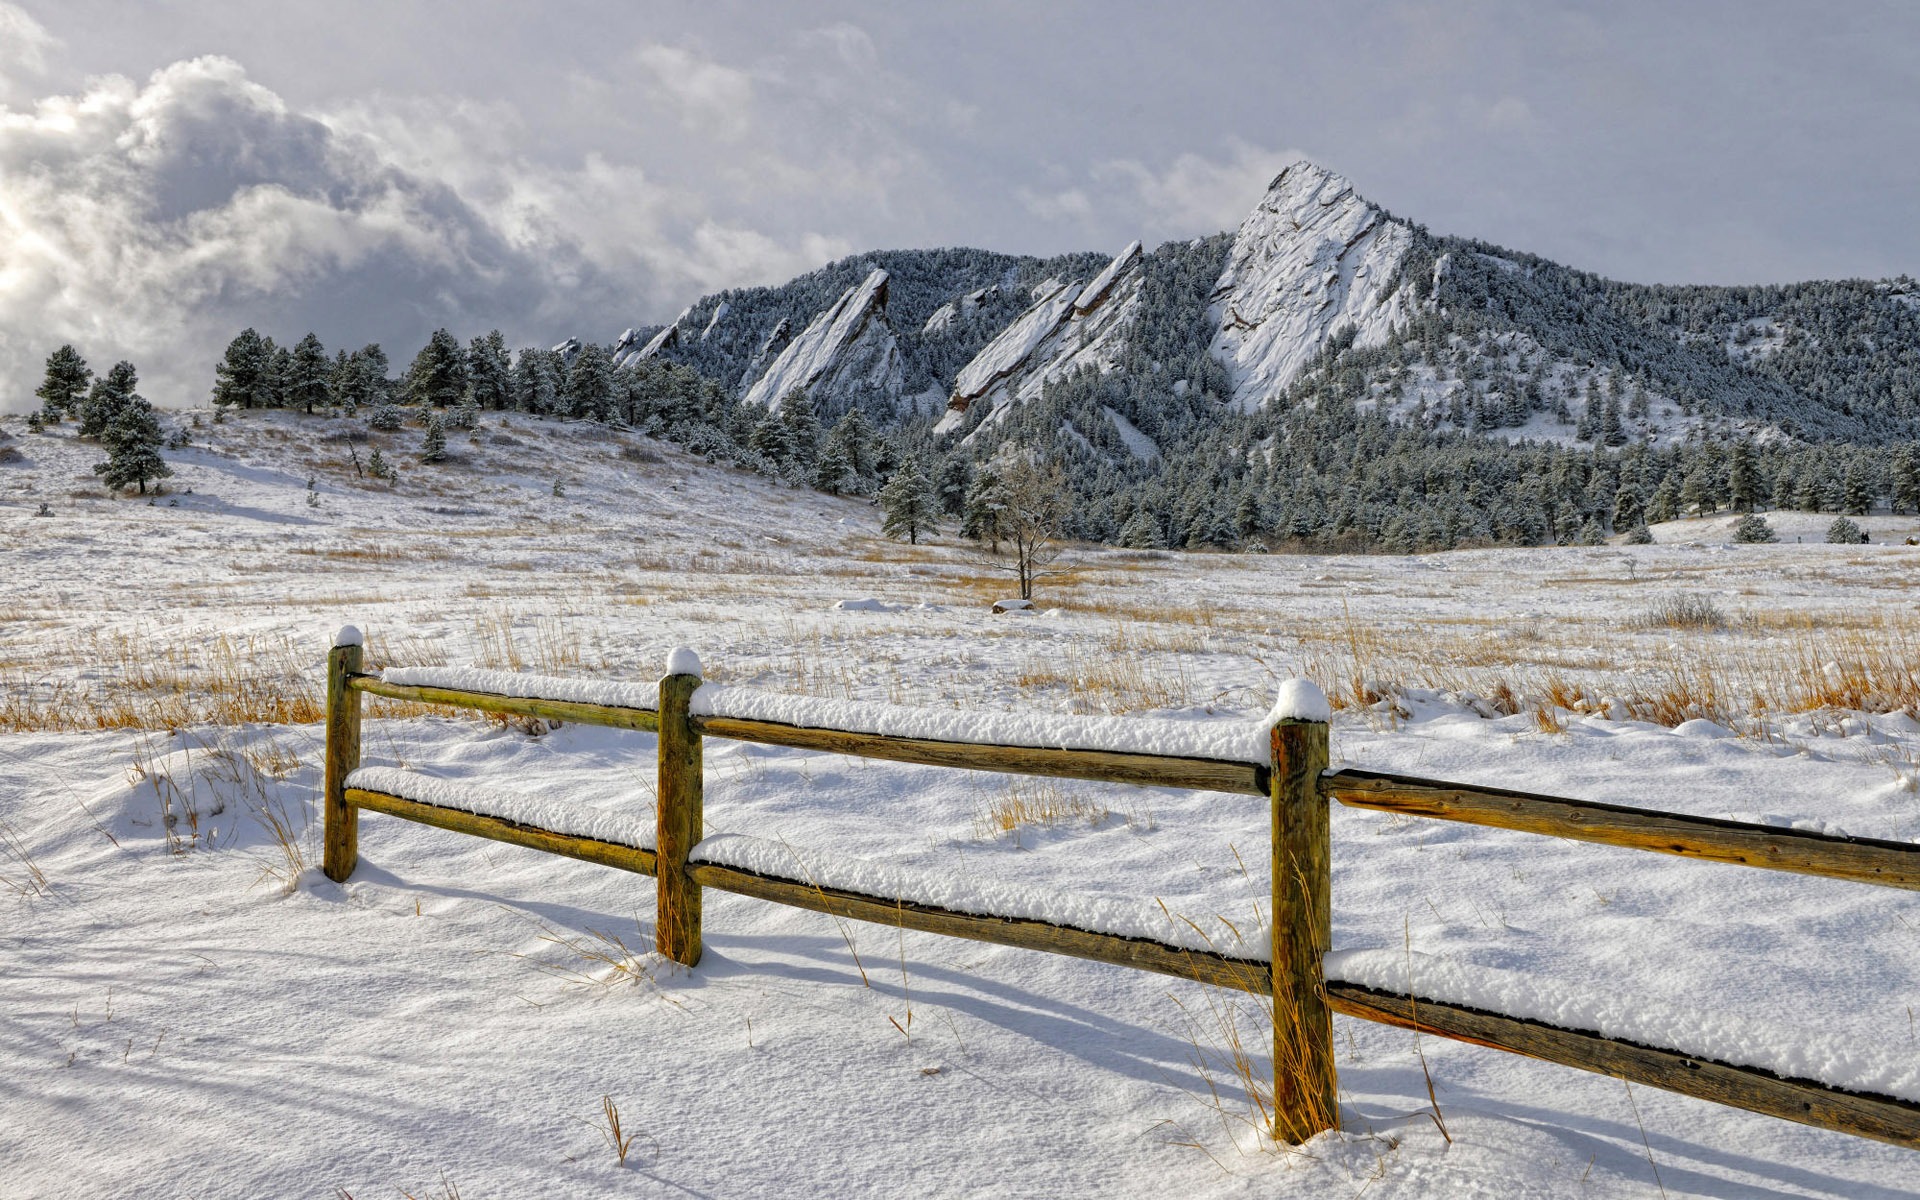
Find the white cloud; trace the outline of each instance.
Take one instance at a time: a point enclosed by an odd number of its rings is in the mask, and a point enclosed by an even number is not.
[[[844,242],[801,230],[779,235],[722,221],[694,194],[668,187],[638,168],[591,154],[569,165],[529,161],[509,110],[482,103],[378,99],[332,113],[298,112],[228,58],[208,57],[171,64],[140,84],[117,75],[91,80],[82,94],[44,98],[27,111],[0,107],[0,384],[0,409],[27,408],[45,355],[72,340],[97,368],[128,357],[141,368],[144,393],[161,404],[200,402],[211,383],[211,365],[233,333],[249,324],[287,340],[314,328],[330,346],[380,340],[401,360],[440,324],[468,336],[497,325],[518,341],[550,342],[568,331],[595,338],[720,286],[785,279],[849,249]]]

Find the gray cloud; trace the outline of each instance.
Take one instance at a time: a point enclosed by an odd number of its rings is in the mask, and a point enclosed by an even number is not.
[[[102,76],[78,94],[42,98],[30,111],[0,110],[0,236],[7,246],[0,291],[0,408],[29,408],[43,357],[62,341],[73,341],[99,368],[125,356],[142,368],[143,392],[162,404],[198,403],[210,385],[212,364],[231,334],[249,323],[287,340],[313,328],[332,346],[379,340],[404,357],[440,324],[469,334],[498,326],[520,341],[548,342],[567,330],[605,338],[612,324],[730,283],[782,279],[850,249],[842,242],[803,232],[788,240],[712,218],[695,199],[664,187],[641,170],[591,155],[568,169],[529,162],[515,149],[510,121],[490,107],[416,100],[349,106],[327,114],[298,112],[228,58],[204,57],[165,66],[143,82]]]

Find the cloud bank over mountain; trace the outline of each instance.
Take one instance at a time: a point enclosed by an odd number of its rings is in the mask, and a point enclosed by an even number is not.
[[[381,340],[403,357],[441,324],[469,334],[498,326],[518,340],[544,341],[585,314],[655,310],[727,284],[782,279],[849,250],[841,241],[807,233],[785,239],[707,217],[697,198],[661,185],[639,170],[591,154],[569,169],[528,162],[498,127],[511,116],[471,107],[372,103],[328,113],[299,111],[228,58],[209,56],[166,65],[141,82],[114,75],[91,79],[81,93],[47,96],[0,113],[0,406],[27,408],[46,353],[72,340],[98,369],[124,356],[142,368],[143,392],[161,404],[198,403],[210,384],[213,361],[228,338],[247,324],[288,339],[315,328],[332,347]],[[31,70],[46,39],[11,42],[6,66]]]

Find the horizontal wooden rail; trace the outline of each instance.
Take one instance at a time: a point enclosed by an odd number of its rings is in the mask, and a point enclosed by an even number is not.
[[[361,671],[360,633],[349,626],[338,635],[329,659],[326,874],[344,882],[357,862],[357,812],[363,809],[664,879],[657,935],[679,920],[683,936],[658,937],[660,951],[690,965],[699,961],[699,890],[709,887],[844,918],[1105,962],[1275,998],[1275,1031],[1298,1027],[1309,1051],[1325,1055],[1324,1081],[1331,1096],[1333,1045],[1327,1011],[1478,1044],[1919,1150],[1920,1103],[1868,1094],[1454,1004],[1396,995],[1322,976],[1325,913],[1328,874],[1324,827],[1326,802],[1920,891],[1920,845],[1818,833],[1361,770],[1325,771],[1326,701],[1311,685],[1289,684],[1298,717],[1275,717],[1272,755],[1265,764],[1175,755],[946,741],[687,712],[701,669],[691,650],[671,654],[658,710],[393,683]],[[932,766],[1222,792],[1269,798],[1274,836],[1276,955],[1286,965],[1182,948],[1155,940],[1073,928],[1039,920],[967,913],[688,858],[701,836],[699,746],[702,736]],[[654,732],[670,713],[670,734],[661,738],[656,824],[658,852],[344,785],[359,759],[359,695]],[[1331,1102],[1317,1108],[1285,1073],[1276,1075],[1275,1137],[1298,1143],[1337,1120]],[[1318,750],[1286,740],[1295,725],[1318,738]],[[1309,817],[1321,822],[1315,849]]]
[[[689,865],[688,874],[699,885],[841,917],[996,944],[1043,951],[1134,968],[1251,992],[1270,992],[1270,963],[1187,949],[1141,938],[1083,930],[1035,920],[968,913],[816,885],[801,879],[767,875],[720,864],[695,862]]]
[[[657,732],[658,715],[650,710],[549,699],[509,696],[504,694],[415,685],[394,684],[372,675],[358,674],[350,677],[347,686],[353,691],[392,699],[475,709],[486,711],[650,732]]]
[[[1345,805],[1631,848],[1700,859],[1920,891],[1920,845],[1836,835],[1415,778],[1378,772],[1351,769],[1322,775],[1321,791]]]
[[[346,803],[355,807],[461,833],[468,834],[647,875],[656,874],[656,854],[651,850],[575,835],[559,833],[499,817],[432,805],[387,793],[348,786],[345,790]]]
[[[693,726],[703,734],[733,740],[935,766],[1097,781],[1215,791],[1266,797],[1269,768],[1249,763],[1203,758],[1074,748],[1030,747],[923,739],[795,725],[780,722],[709,715],[693,717]]]
[[[1466,1007],[1381,992],[1356,984],[1330,979],[1325,984],[1329,1008],[1344,1015],[1415,1030],[1611,1076],[1808,1125],[1840,1131],[1912,1149],[1920,1149],[1920,1104],[1890,1097],[1846,1091],[1815,1082],[1781,1077],[1757,1068],[1743,1067]]]

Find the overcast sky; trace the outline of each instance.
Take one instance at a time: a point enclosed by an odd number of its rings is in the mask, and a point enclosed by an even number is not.
[[[1307,4],[566,2],[343,0],[294,7],[220,0],[0,0],[0,410],[27,408],[47,352],[72,340],[97,368],[131,357],[156,403],[203,403],[220,349],[245,324],[291,342],[311,327],[331,348],[380,340],[400,364],[441,324],[466,337],[498,326],[514,345],[612,337],[724,286],[776,282],[856,250],[963,244],[1020,252],[1102,250],[1235,227],[1280,165],[1302,154],[1346,174],[1368,198],[1441,233],[1469,234],[1628,280],[1738,283],[1920,272],[1920,4]]]

